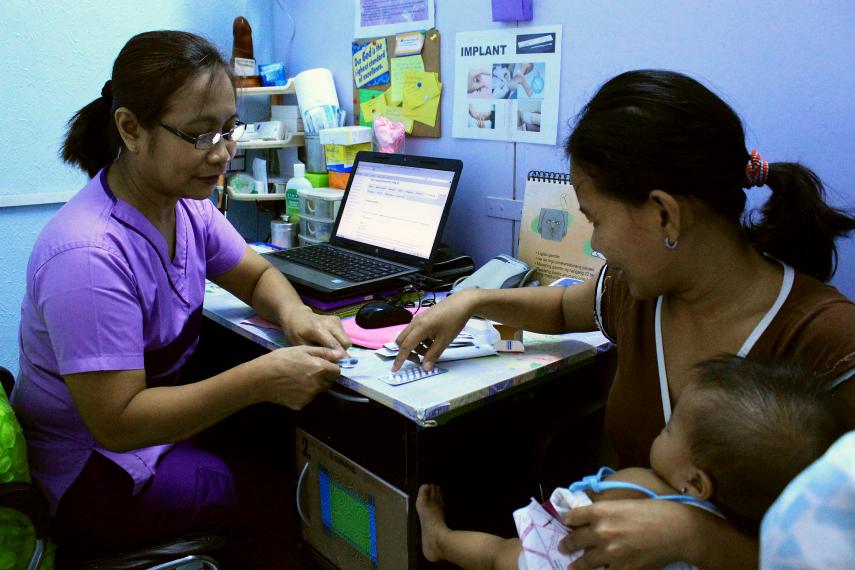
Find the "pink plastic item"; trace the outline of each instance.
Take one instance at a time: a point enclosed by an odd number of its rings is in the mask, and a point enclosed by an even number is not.
[[[370,349],[377,349],[381,347],[386,343],[394,341],[400,333],[407,326],[406,324],[374,329],[365,329],[356,324],[355,317],[342,318],[342,325],[346,333],[350,336],[351,340],[355,345]],[[416,313],[416,308],[406,308],[412,313]],[[422,308],[420,312],[424,312],[428,308]]]
[[[403,145],[405,138],[405,129],[403,123],[390,121],[387,117],[379,116],[373,122],[373,127],[378,146],[377,151],[387,153],[394,153],[399,152]]]

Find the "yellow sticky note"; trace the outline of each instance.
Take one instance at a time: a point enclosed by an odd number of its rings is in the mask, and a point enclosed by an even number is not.
[[[425,101],[421,99],[418,106],[407,106],[406,95],[403,108],[405,117],[428,125],[432,127],[435,126],[438,109],[440,101],[441,84],[436,84],[437,94]]]
[[[386,110],[386,100],[385,95],[381,92],[376,92],[377,96],[362,102],[360,106],[362,114],[366,123],[371,123],[376,117],[384,114]]]
[[[412,133],[415,120],[405,117],[403,107],[399,106],[387,106],[384,116],[391,121],[403,123],[406,133]]]
[[[391,88],[385,91],[385,99],[387,108],[390,107],[398,107],[401,105],[401,101],[394,102],[391,97],[392,95],[392,90]]]
[[[378,78],[389,71],[386,38],[378,38],[360,45],[352,57],[352,65],[355,84],[359,88]]]
[[[400,103],[403,99],[403,95],[404,75],[408,72],[424,72],[424,64],[421,55],[414,55],[406,57],[399,57],[391,59],[391,85],[390,89],[391,93],[390,98],[392,102]]]
[[[439,94],[439,85],[436,73],[428,72],[418,72],[410,71],[404,73],[403,98],[405,107],[417,107],[423,104]]]

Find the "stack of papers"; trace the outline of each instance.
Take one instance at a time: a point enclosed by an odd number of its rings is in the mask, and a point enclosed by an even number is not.
[[[439,357],[438,361],[449,361],[466,359],[493,355],[497,354],[496,350],[491,342],[486,342],[490,339],[484,339],[476,338],[476,335],[464,329],[458,335],[448,346]],[[396,342],[390,342],[385,344],[380,348],[375,351],[376,355],[382,358],[394,358],[400,350]]]

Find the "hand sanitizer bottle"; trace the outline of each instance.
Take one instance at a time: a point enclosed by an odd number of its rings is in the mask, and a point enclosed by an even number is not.
[[[294,176],[287,181],[286,188],[286,199],[285,212],[287,216],[287,221],[294,223],[299,222],[300,204],[300,199],[298,193],[298,189],[312,189],[311,182],[305,178],[305,164],[297,162],[293,166],[293,172]]]

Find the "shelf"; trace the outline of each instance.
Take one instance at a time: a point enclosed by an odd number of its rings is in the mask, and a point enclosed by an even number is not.
[[[303,146],[305,134],[302,132],[291,133],[290,138],[279,140],[237,141],[237,149],[275,149],[282,148]]]
[[[242,88],[237,88],[236,92],[238,96],[263,96],[289,94],[295,94],[296,92],[293,78],[290,78],[285,86],[252,87]]]
[[[279,194],[263,194],[241,193],[236,193],[229,187],[227,187],[227,193],[230,200],[241,201],[253,201],[257,202],[264,201],[284,201],[286,197],[285,193]]]

